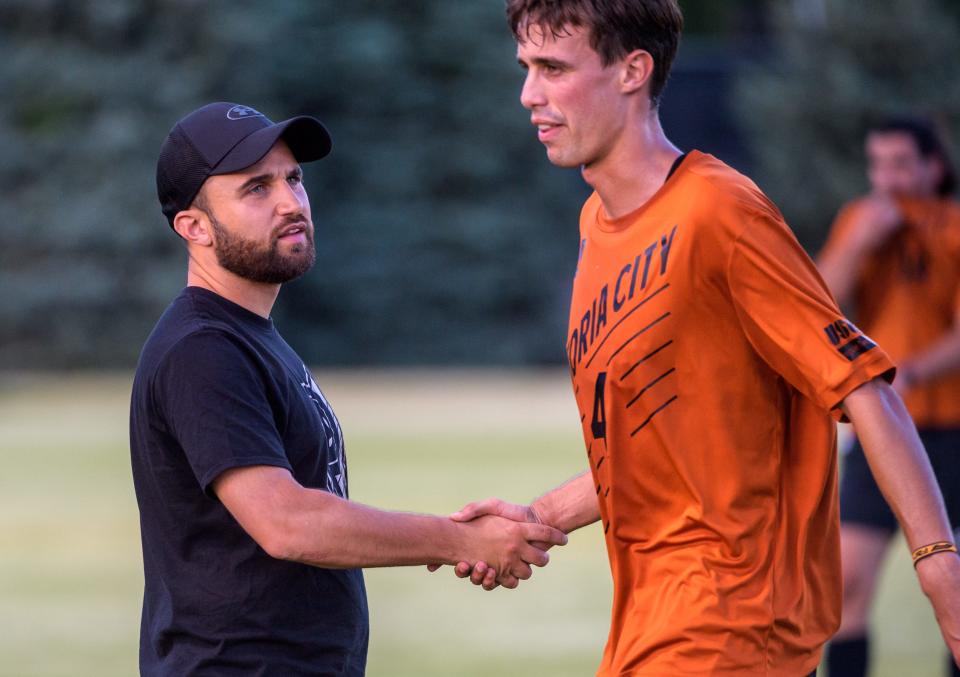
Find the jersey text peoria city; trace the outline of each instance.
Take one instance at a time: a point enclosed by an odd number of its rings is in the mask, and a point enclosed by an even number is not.
[[[661,277],[666,273],[668,260],[678,226],[674,225],[671,230],[655,240],[645,249],[623,265],[615,279],[605,284],[584,313],[579,324],[572,330],[567,347],[568,358],[571,369],[575,375],[577,367],[597,340],[602,338],[604,330],[609,322],[615,321],[628,302],[651,287],[654,278]],[[582,241],[580,254],[582,259],[585,241]],[[612,307],[612,317],[607,308]],[[613,289],[612,297],[610,293],[611,284]]]

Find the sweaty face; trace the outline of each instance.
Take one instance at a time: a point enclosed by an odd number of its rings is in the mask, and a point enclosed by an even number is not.
[[[874,132],[867,137],[866,148],[869,179],[874,192],[912,197],[928,197],[934,194],[939,180],[939,163],[934,159],[924,157],[920,152],[914,139],[910,134],[901,132]]]
[[[219,266],[241,277],[258,283],[281,284],[303,275],[315,262],[315,250],[309,201],[302,183],[302,171],[285,142],[279,141],[259,163],[238,173],[210,177],[204,187],[200,207],[207,215],[212,226],[214,251]]]
[[[521,97],[521,104],[531,111],[531,122],[538,128],[538,138],[545,146],[549,160],[556,165],[564,167],[588,166],[601,161],[610,153],[624,127],[626,99],[618,87],[619,68],[617,63],[604,67],[600,56],[590,47],[588,31],[578,27],[570,27],[557,38],[534,24],[522,34],[527,38],[518,43],[517,58],[526,75]]]

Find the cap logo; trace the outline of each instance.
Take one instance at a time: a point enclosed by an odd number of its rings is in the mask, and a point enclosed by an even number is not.
[[[261,113],[249,107],[241,105],[235,105],[227,111],[227,118],[231,120],[236,120],[259,116],[263,116]]]

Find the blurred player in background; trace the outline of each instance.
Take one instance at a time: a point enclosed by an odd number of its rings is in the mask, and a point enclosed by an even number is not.
[[[598,673],[603,676],[770,675],[800,677],[816,670],[823,644],[839,627],[842,592],[835,419],[846,414],[857,426],[878,481],[917,554],[919,578],[956,653],[960,656],[960,561],[930,464],[900,399],[887,382],[894,368],[886,354],[842,316],[825,284],[776,209],[753,182],[710,155],[694,150],[683,153],[664,136],[657,108],[679,41],[683,20],[676,0],[507,0],[507,12],[525,79],[520,98],[553,165],[578,168],[594,190],[581,211],[578,266],[573,285],[567,350],[590,470],[524,507],[493,499],[468,506],[454,517],[464,520],[488,513],[541,522],[569,531],[599,520],[605,535],[614,588],[610,634]],[[461,564],[457,572],[488,588],[496,583],[484,566]]]
[[[957,184],[953,164],[931,121],[920,118],[897,118],[871,128],[866,138],[866,152],[871,193],[848,204],[839,213],[818,263],[823,277],[843,308],[850,308],[860,327],[884,347],[899,366],[896,384],[915,422],[939,483],[954,530],[960,523],[960,321],[960,207],[952,197]],[[845,457],[841,489],[841,528],[844,595],[841,627],[827,652],[830,675],[858,677],[867,673],[869,646],[869,615],[884,554],[897,528],[896,519],[874,480],[859,442]],[[954,664],[953,675],[960,675]]]

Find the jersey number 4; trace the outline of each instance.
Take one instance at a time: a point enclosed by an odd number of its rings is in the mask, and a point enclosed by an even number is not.
[[[600,372],[597,376],[595,387],[595,395],[591,428],[594,439],[605,439],[606,418],[605,415],[605,385],[607,372]]]

